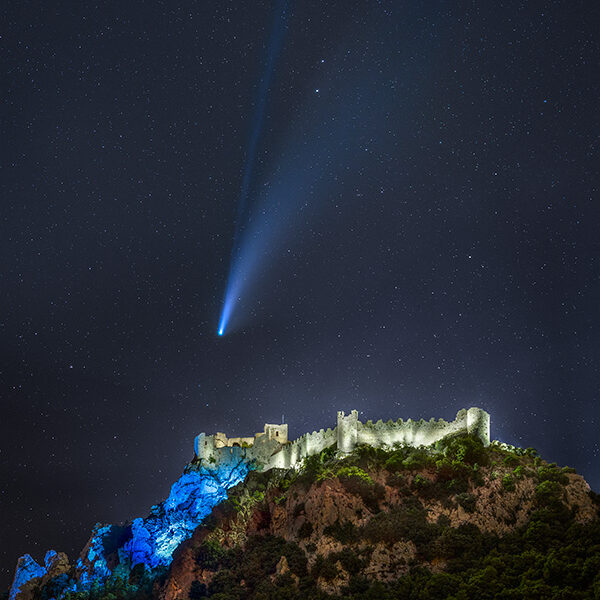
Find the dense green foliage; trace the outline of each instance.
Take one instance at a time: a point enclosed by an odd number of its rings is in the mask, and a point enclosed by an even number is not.
[[[194,586],[191,600],[207,597],[217,600],[239,600],[332,598],[317,589],[316,580],[333,581],[339,574],[339,566],[352,575],[341,596],[358,600],[468,600],[472,599],[493,600],[591,600],[600,598],[600,522],[583,525],[573,523],[568,514],[548,512],[542,506],[526,528],[502,538],[482,534],[473,524],[466,524],[458,528],[427,524],[419,508],[415,506],[402,514],[393,514],[389,520],[382,518],[383,511],[374,517],[365,533],[374,541],[391,542],[399,537],[410,536],[426,554],[444,558],[447,562],[446,572],[434,574],[416,565],[396,581],[388,584],[368,581],[362,573],[369,563],[371,551],[351,545],[326,557],[318,556],[311,570],[307,571],[306,557],[299,546],[269,536],[250,539],[245,552],[230,551],[217,576],[209,586]],[[285,555],[291,572],[279,577],[275,575],[277,564]]]
[[[256,539],[237,558],[240,562],[235,568],[227,567],[230,587],[228,592],[210,586],[202,593],[217,600],[240,599],[323,599],[332,597],[318,590],[317,581],[334,581],[345,572],[351,576],[342,590],[342,597],[356,599],[457,600],[482,599],[578,600],[591,599],[600,600],[600,521],[580,525],[573,520],[573,512],[564,503],[564,487],[572,470],[543,462],[533,449],[486,448],[475,438],[463,436],[438,444],[435,449],[400,447],[389,450],[361,446],[349,457],[337,460],[331,448],[306,460],[301,473],[281,482],[284,498],[289,491],[337,477],[348,492],[360,496],[372,515],[362,528],[349,521],[335,523],[325,528],[324,534],[344,544],[343,551],[316,557],[310,570],[305,573],[306,563],[296,558],[296,565],[302,565],[284,576],[274,575],[282,555],[278,550],[284,547],[298,557],[305,554],[299,546],[268,537],[260,543],[261,584],[254,587],[235,574],[244,570],[243,563],[250,560],[259,568],[248,553],[257,551]],[[476,511],[476,497],[469,491],[483,483],[481,467],[492,467],[492,478],[499,478],[504,493],[514,493],[519,481],[529,477],[534,480],[536,509],[525,527],[503,537],[483,533],[469,522],[453,529],[444,515],[435,523],[429,522],[423,502],[434,499],[458,504],[468,513]],[[413,542],[418,553],[395,582],[387,583],[369,580],[364,573],[371,560],[373,544],[382,543],[390,546],[398,541]],[[383,490],[369,474],[376,471],[387,472],[386,483],[396,488],[405,499],[400,506],[382,508]],[[433,574],[422,565],[443,561],[445,571]],[[304,522],[299,540],[310,535],[312,524]],[[294,513],[296,517],[303,513],[304,505],[299,502]],[[307,545],[307,552],[315,552],[315,545]],[[600,505],[600,499],[593,493],[591,498]]]
[[[533,449],[524,450],[499,446],[485,448],[477,438],[462,436],[438,443],[434,448],[395,447],[385,450],[363,445],[347,457],[336,458],[334,446],[306,459],[300,472],[270,474],[252,473],[209,518],[204,526],[210,531],[225,519],[235,518],[249,503],[258,510],[267,511],[267,502],[288,503],[293,518],[301,520],[296,543],[270,535],[252,535],[243,547],[225,549],[214,541],[201,543],[194,548],[197,570],[209,576],[191,584],[189,600],[322,600],[335,598],[319,590],[319,585],[337,583],[342,597],[359,600],[600,600],[600,519],[583,525],[574,521],[575,507],[566,505],[565,487],[573,470],[544,462]],[[519,494],[525,481],[535,506],[526,525],[501,537],[480,531],[472,522],[453,527],[448,517],[442,514],[435,523],[428,518],[427,506],[433,499],[450,508],[461,507],[466,515],[478,512],[478,487],[496,478],[495,494]],[[307,520],[304,493],[309,486],[319,486],[329,480],[337,480],[347,493],[361,497],[365,509],[358,510],[356,522],[339,520],[323,529],[323,535],[343,544],[342,551],[318,556],[314,533],[316,525]],[[89,594],[70,594],[66,600],[148,600],[159,592],[150,575],[141,571],[125,579],[114,578],[103,587],[92,589]],[[375,581],[368,575],[376,544],[386,546],[397,559],[398,577],[392,582]],[[383,479],[401,501],[387,505]],[[417,549],[406,561],[397,549],[403,546]],[[49,600],[52,591],[49,587],[33,600]],[[591,499],[600,509],[600,496],[591,492]],[[435,564],[435,574],[428,567]]]

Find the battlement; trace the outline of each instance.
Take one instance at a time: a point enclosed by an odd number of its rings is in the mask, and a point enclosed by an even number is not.
[[[347,415],[342,411],[338,411],[336,427],[304,434],[292,442],[288,441],[288,425],[265,424],[263,432],[257,433],[252,437],[227,437],[223,432],[213,435],[199,434],[194,441],[196,458],[203,461],[207,466],[231,461],[232,455],[248,461],[255,461],[259,469],[266,470],[273,468],[294,468],[306,457],[315,454],[336,443],[339,454],[351,453],[356,446],[366,444],[376,447],[387,447],[397,444],[413,446],[429,446],[444,438],[468,433],[479,437],[486,447],[490,442],[490,415],[480,408],[472,407],[458,412],[454,421],[449,422],[439,419],[412,421],[394,420],[361,423],[358,418],[358,413],[355,409]]]

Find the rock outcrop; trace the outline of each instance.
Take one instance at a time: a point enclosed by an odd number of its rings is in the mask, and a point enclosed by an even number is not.
[[[32,600],[36,590],[52,581],[57,582],[59,588],[66,587],[68,580],[68,575],[71,569],[67,555],[64,553],[51,550],[46,553],[43,566],[39,565],[29,554],[24,555],[18,561],[12,586],[9,595],[9,600]]]
[[[600,563],[599,500],[582,477],[570,469],[546,463],[532,449],[522,450],[494,442],[486,447],[479,437],[461,433],[430,447],[395,446],[380,448],[362,444],[349,454],[338,452],[336,444],[306,458],[300,469],[274,469],[259,473],[232,451],[231,461],[210,469],[197,459],[188,465],[165,501],[152,507],[149,515],[124,525],[96,524],[89,541],[72,567],[64,554],[49,550],[42,566],[27,554],[19,560],[8,600],[60,600],[72,592],[83,598],[186,600],[210,597],[245,599],[266,598],[284,589],[278,597],[294,598],[361,597],[385,597],[384,591],[432,587],[424,598],[447,598],[461,586],[463,597],[480,597],[476,581],[499,579],[504,571],[502,560],[509,561],[512,569],[527,568],[532,560],[537,570],[522,572],[542,597],[562,597],[561,574],[570,568],[557,554],[546,566],[546,545],[569,545],[565,557],[577,554],[568,584],[600,588],[600,574],[595,574]],[[490,548],[509,547],[511,538],[514,545],[507,556],[484,560]],[[511,560],[526,545],[525,558],[518,564]],[[520,597],[520,587],[505,597]]]
[[[227,489],[243,480],[252,466],[245,462],[232,460],[228,463],[220,464],[218,469],[211,469],[197,465],[188,465],[183,475],[173,484],[168,498],[163,502],[152,507],[150,514],[145,518],[137,518],[132,523],[124,525],[96,524],[88,541],[72,569],[65,554],[51,550],[46,555],[44,566],[39,565],[29,554],[19,558],[8,600],[31,600],[33,591],[44,586],[52,579],[57,592],[89,590],[92,583],[101,584],[115,573],[125,577],[138,564],[150,570],[169,567],[173,553],[182,542],[190,537],[200,522],[211,512],[212,508],[227,497]]]
[[[416,468],[398,468],[393,462],[387,467],[367,460],[364,468],[343,466],[351,459],[321,463],[311,477],[291,475],[276,471],[267,485],[261,486],[259,474],[252,473],[243,485],[229,491],[236,510],[221,506],[216,508],[209,526],[199,526],[194,535],[179,547],[161,592],[161,600],[187,600],[193,585],[209,585],[221,571],[202,558],[206,545],[213,543],[223,549],[245,548],[246,543],[257,536],[279,538],[298,546],[305,555],[308,569],[312,573],[320,561],[325,561],[335,573],[315,574],[318,590],[327,594],[342,595],[354,573],[341,559],[349,549],[358,556],[366,557],[360,575],[368,581],[391,582],[406,574],[417,565],[433,573],[444,572],[447,562],[442,551],[436,554],[435,543],[425,550],[423,539],[443,531],[476,531],[483,536],[501,537],[526,526],[540,508],[540,487],[544,481],[559,485],[561,505],[568,508],[572,522],[585,523],[598,518],[598,508],[588,485],[581,476],[546,463],[525,453],[519,454],[496,445],[487,450],[486,466],[428,458]],[[289,572],[288,559],[283,555],[278,558],[271,578],[297,575]],[[463,480],[452,479],[462,474]],[[359,457],[353,464],[362,464]]]

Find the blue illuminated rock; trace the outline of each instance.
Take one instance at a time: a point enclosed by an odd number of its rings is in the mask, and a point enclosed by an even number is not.
[[[19,558],[16,569],[15,574],[9,596],[9,600],[15,600],[16,598],[23,599],[31,597],[34,590],[41,579],[47,572],[45,568],[40,566],[29,554],[26,554]]]
[[[213,507],[225,499],[229,488],[243,481],[250,468],[249,464],[232,452],[232,460],[220,463],[218,469],[212,470],[204,467],[184,473],[180,479],[173,484],[168,498],[162,503],[153,507],[150,515],[144,519],[135,519],[131,527],[131,538],[124,544],[122,555],[128,557],[131,566],[141,563],[152,569],[161,566],[168,566],[171,562],[174,551],[183,541],[190,537],[195,529],[211,511]]]
[[[120,526],[96,524],[88,541],[76,563],[76,580],[78,589],[87,589],[92,582],[105,580],[119,563],[119,551],[131,536],[131,526]]]
[[[44,566],[39,565],[30,555],[23,556],[19,560],[8,600],[31,600],[36,589],[51,580],[59,590],[89,590],[92,585],[104,582],[112,575],[123,575],[136,565],[141,564],[151,570],[170,565],[175,550],[184,541],[190,537],[195,529],[211,511],[213,507],[225,499],[229,488],[243,481],[252,465],[237,448],[230,453],[229,459],[212,466],[188,465],[184,473],[172,486],[168,497],[164,502],[153,506],[147,518],[135,518],[131,524],[123,525],[98,524],[94,527],[91,537],[78,558],[73,578],[67,573],[70,569],[66,555],[52,550],[47,553]]]

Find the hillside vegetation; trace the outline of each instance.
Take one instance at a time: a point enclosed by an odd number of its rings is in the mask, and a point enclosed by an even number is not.
[[[250,473],[243,485],[237,486],[179,553],[159,594],[167,600],[212,598],[216,600],[328,598],[437,600],[442,599],[600,599],[600,523],[598,519],[598,497],[573,470],[544,462],[533,449],[523,450],[495,444],[485,449],[478,439],[466,436],[447,441],[429,449],[400,447],[388,451],[366,446],[339,460],[333,447],[306,460],[301,471]]]
[[[363,445],[346,457],[338,457],[334,446],[305,460],[300,470],[251,471],[243,482],[229,490],[228,495],[178,549],[169,570],[148,571],[141,564],[129,571],[116,569],[104,584],[94,583],[89,591],[66,591],[53,579],[32,591],[31,600],[49,600],[60,595],[67,600],[203,600],[296,600],[337,598],[392,600],[443,600],[496,599],[567,600],[600,599],[600,499],[573,470],[543,461],[532,448],[525,450],[494,443],[486,449],[478,439],[463,435],[428,448],[396,447],[385,450]]]

